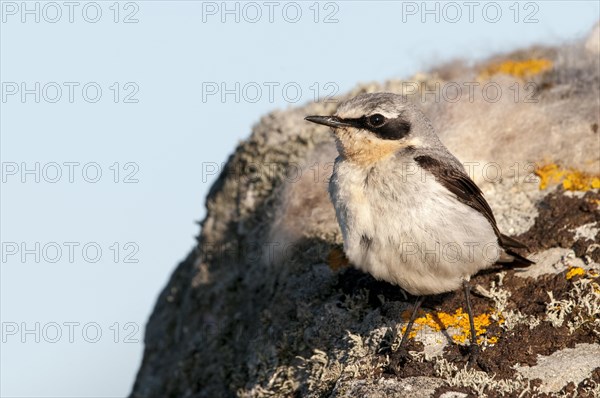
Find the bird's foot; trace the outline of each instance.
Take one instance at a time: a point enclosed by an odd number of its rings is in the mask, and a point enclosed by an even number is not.
[[[389,356],[389,363],[388,367],[392,373],[396,375],[400,375],[405,365],[412,360],[412,356],[405,347],[399,347],[397,351],[391,352]]]
[[[478,364],[479,356],[480,358],[481,348],[476,344],[469,346],[468,355],[468,360],[467,362],[469,367],[473,367],[474,365]]]
[[[481,346],[474,344],[476,345],[462,346],[461,351],[462,355],[462,361],[459,357],[455,359],[459,362],[465,363],[468,367],[472,369],[477,367],[481,370],[487,372],[491,369],[489,362],[481,355]]]

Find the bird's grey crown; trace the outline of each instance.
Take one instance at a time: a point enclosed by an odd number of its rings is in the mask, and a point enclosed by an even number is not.
[[[337,115],[343,118],[359,117],[363,115],[370,115],[376,113],[382,113],[385,117],[397,116],[405,109],[415,108],[404,96],[392,93],[369,93],[359,95],[340,104],[337,111]]]

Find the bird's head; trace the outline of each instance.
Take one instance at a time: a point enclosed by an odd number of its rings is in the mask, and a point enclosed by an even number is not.
[[[338,150],[341,156],[346,159],[364,165],[369,165],[386,158],[402,150],[410,151],[420,147],[424,146],[433,132],[429,123],[423,114],[413,105],[409,103],[400,95],[389,93],[375,93],[371,94],[363,94],[341,103],[336,113],[332,116],[307,116],[305,120],[331,127],[335,137]]]

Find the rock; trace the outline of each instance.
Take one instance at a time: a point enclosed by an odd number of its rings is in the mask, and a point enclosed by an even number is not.
[[[594,28],[593,31],[589,34],[588,38],[585,43],[585,47],[587,51],[593,54],[599,54],[600,52],[600,23],[597,23]]]
[[[596,344],[579,344],[572,348],[567,348],[556,352],[549,356],[543,357],[539,357],[535,366],[531,367],[516,367],[517,372],[529,379],[541,379],[542,383],[540,391],[547,393],[557,393],[570,382],[574,382],[576,386],[585,379],[590,378],[593,370],[600,367],[600,345]]]
[[[413,299],[399,290],[347,266],[339,254],[341,238],[326,188],[336,150],[327,128],[303,122],[304,115],[334,113],[336,103],[317,103],[268,114],[254,127],[251,136],[239,145],[208,194],[198,245],[177,268],[158,299],[146,329],[144,357],[130,397],[329,397],[448,396],[519,394],[538,389],[542,369],[555,369],[566,347],[587,347],[588,353],[598,349],[600,298],[598,293],[600,197],[600,143],[598,134],[599,60],[588,44],[579,42],[555,47],[536,47],[498,56],[473,67],[456,62],[403,81],[397,80],[360,86],[339,100],[367,91],[390,91],[407,94],[409,99],[420,104],[451,151],[464,162],[493,208],[501,230],[527,242],[539,264],[522,273],[512,270],[482,273],[472,279],[487,296],[472,298],[482,352],[475,368],[465,368],[464,356],[468,330],[460,292],[428,298],[418,320],[420,335],[408,343],[413,359],[403,365],[393,366],[395,351]],[[589,368],[576,378],[556,379],[551,391],[571,387],[584,394],[598,384]],[[489,92],[477,89],[472,97],[467,90],[455,98],[450,95],[458,87],[489,87]],[[439,96],[424,94],[423,88],[433,89]],[[492,98],[493,88],[503,94]]]
[[[536,278],[544,274],[556,273],[555,274],[564,272],[570,268],[568,267],[583,267],[584,263],[582,259],[575,257],[573,250],[554,247],[549,249],[539,252],[531,256],[531,259],[537,263],[532,266],[515,273],[516,276],[527,278]]]
[[[381,398],[403,398],[409,396],[413,398],[429,398],[443,383],[441,380],[427,377],[408,377],[403,379],[382,379],[369,381],[363,380],[351,380],[344,382],[338,382],[335,387],[330,396],[331,398],[348,397]]]

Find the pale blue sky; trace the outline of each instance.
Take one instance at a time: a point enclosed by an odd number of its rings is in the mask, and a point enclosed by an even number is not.
[[[203,178],[202,163],[222,163],[266,111],[294,105],[295,89],[301,88],[298,105],[312,100],[317,87],[322,94],[347,91],[357,83],[411,75],[437,63],[457,57],[473,59],[535,43],[552,44],[584,36],[599,17],[598,3],[565,1],[480,4],[469,23],[468,9],[458,1],[462,16],[455,24],[456,10],[439,2],[440,22],[431,14],[421,21],[421,2],[278,2],[269,23],[269,8],[259,1],[250,6],[238,2],[239,23],[232,14],[221,15],[221,2],[173,1],[93,2],[79,2],[71,11],[63,3],[27,2],[32,14],[22,13],[22,2],[1,1],[0,78],[3,84],[0,115],[2,176],[1,197],[1,326],[1,397],[118,397],[128,394],[141,359],[144,327],[158,294],[176,265],[193,247],[198,228],[194,222],[204,217],[204,197],[215,176]],[[208,95],[206,89],[235,88],[236,81],[245,88],[237,104],[234,95]],[[38,163],[39,172],[23,173],[23,168],[34,169]],[[324,18],[331,14],[336,23],[323,23]],[[494,24],[496,8],[503,13]],[[34,91],[21,98],[23,88]],[[537,22],[523,23],[528,15]],[[35,102],[36,81],[40,102]],[[138,23],[122,23],[126,17]],[[270,101],[269,85],[275,87]],[[35,22],[37,4],[40,22]],[[22,249],[31,250],[23,259]]]

